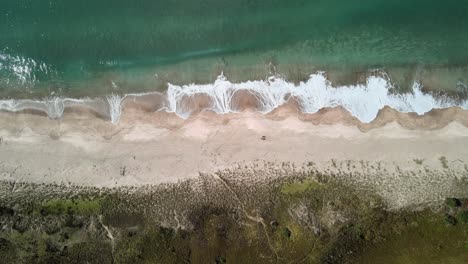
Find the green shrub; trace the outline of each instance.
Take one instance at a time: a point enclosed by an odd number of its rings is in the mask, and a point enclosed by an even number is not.
[[[292,234],[292,233],[289,228],[285,227],[283,230],[283,234],[286,238],[290,238]]]
[[[460,212],[458,217],[460,222],[464,223],[468,223],[468,212],[467,210],[463,210],[465,211]]]
[[[446,205],[452,208],[461,206],[461,201],[459,199],[455,198],[447,198],[445,202],[446,202]]]
[[[453,216],[447,214],[445,217],[445,222],[450,225],[456,225],[457,223],[456,217],[455,219]]]

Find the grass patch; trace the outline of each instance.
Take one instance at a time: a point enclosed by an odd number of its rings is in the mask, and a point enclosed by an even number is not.
[[[403,263],[465,263],[467,251],[466,248],[466,240],[468,233],[468,227],[461,225],[445,225],[439,217],[428,212],[408,218],[410,225],[404,225],[402,229],[397,232],[391,232],[385,236],[386,239],[378,243],[371,245],[364,250],[360,256],[356,259],[356,263]]]
[[[102,199],[85,200],[79,199],[54,199],[46,202],[41,206],[39,212],[43,215],[55,215],[68,214],[89,215],[94,214],[100,211],[102,202]]]
[[[281,193],[288,195],[291,195],[303,193],[310,190],[318,189],[322,186],[319,183],[313,180],[309,179],[306,179],[300,182],[287,183],[282,185],[281,188]]]

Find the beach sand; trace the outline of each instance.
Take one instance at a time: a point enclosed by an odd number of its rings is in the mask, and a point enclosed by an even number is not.
[[[227,169],[238,168],[247,168],[261,164],[276,166],[287,163],[299,170],[312,169],[320,173],[336,175],[350,182],[376,189],[397,206],[437,199],[455,193],[468,194],[457,183],[468,177],[468,111],[457,108],[434,110],[422,116],[400,113],[388,108],[381,110],[377,118],[370,124],[362,124],[341,108],[325,109],[315,114],[298,114],[291,105],[286,105],[267,115],[247,110],[242,112],[222,115],[204,111],[184,120],[171,113],[141,111],[135,108],[129,108],[124,111],[120,122],[116,125],[85,112],[65,114],[61,120],[51,120],[45,116],[28,113],[0,113],[0,181],[47,183],[101,187],[136,186],[151,184],[171,183],[196,178],[202,173],[208,174]]]

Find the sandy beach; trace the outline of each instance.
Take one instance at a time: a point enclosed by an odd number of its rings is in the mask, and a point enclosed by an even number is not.
[[[203,111],[185,120],[170,113],[160,112],[148,113],[135,108],[126,108],[117,126],[85,112],[68,113],[61,120],[51,120],[45,116],[28,113],[1,113],[0,179],[4,181],[67,184],[100,187],[133,186],[176,182],[196,178],[200,173],[209,174],[226,169],[261,166],[280,166],[287,163],[299,170],[313,169],[328,174],[335,174],[347,180],[378,189],[394,202],[396,206],[429,199],[435,200],[454,192],[464,192],[455,183],[468,175],[468,130],[467,123],[468,111],[457,108],[434,110],[422,116],[399,113],[389,108],[381,110],[377,118],[369,124],[361,123],[341,108],[327,109],[315,114],[300,114],[291,105],[282,107],[267,115],[251,111],[221,115],[208,111]]]

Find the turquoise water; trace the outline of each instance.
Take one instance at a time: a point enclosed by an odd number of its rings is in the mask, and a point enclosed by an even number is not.
[[[116,90],[137,91],[162,87],[167,82],[203,82],[217,74],[227,65],[234,68],[268,64],[283,65],[312,65],[317,68],[332,69],[429,66],[446,67],[465,67],[468,63],[468,2],[452,0],[441,1],[363,0],[358,1],[320,0],[266,0],[262,1],[246,0],[124,0],[3,0],[0,4],[0,93],[2,97],[17,96],[43,96],[49,94],[89,94],[108,93]],[[167,73],[164,78],[152,78],[161,76],[160,71]]]

